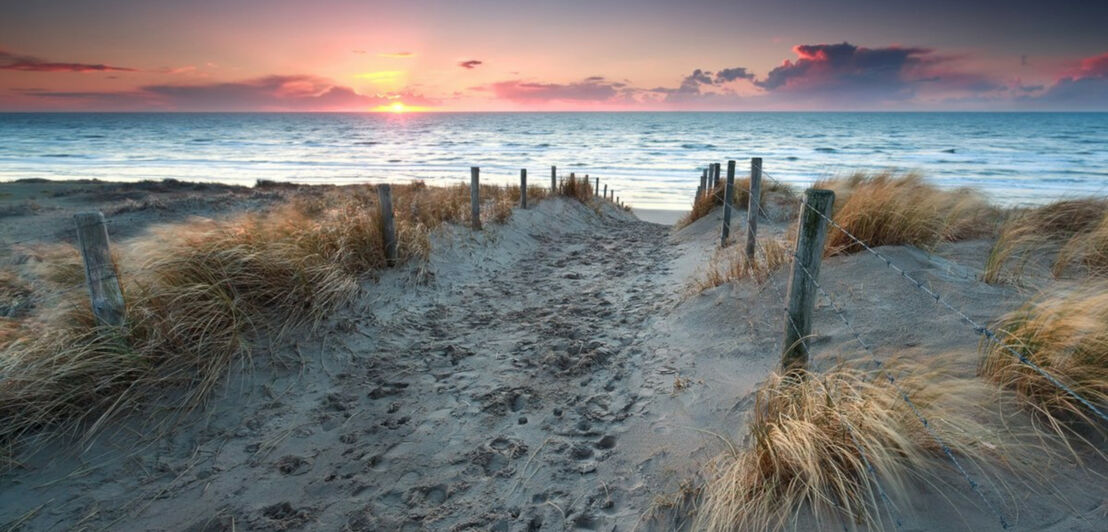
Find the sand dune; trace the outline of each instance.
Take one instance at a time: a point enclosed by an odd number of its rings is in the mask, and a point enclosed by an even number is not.
[[[190,418],[168,438],[150,441],[125,421],[103,433],[84,450],[56,441],[25,457],[0,485],[0,523],[19,523],[25,530],[670,530],[690,527],[690,500],[709,460],[743,437],[754,390],[777,366],[787,271],[776,272],[764,285],[741,280],[691,295],[689,285],[702,272],[718,241],[719,210],[676,232],[606,205],[596,209],[556,197],[479,233],[451,226],[434,234],[429,262],[389,271],[366,287],[365,296],[318,328],[275,346],[262,341],[253,368],[236,368],[208,409]],[[870,256],[864,254],[828,258],[820,277],[879,353],[926,360],[942,352],[971,376],[978,360],[976,335]],[[1041,478],[1030,480],[1000,471],[978,477],[1014,528],[1032,530],[1098,530],[1105,516],[1104,461],[1095,457],[1079,468],[1064,456],[1040,462]],[[990,320],[1026,300],[1015,287],[987,285],[976,279],[989,243],[972,241],[943,245],[934,254],[895,245],[881,250],[980,320]],[[1000,527],[951,467],[937,461],[933,478],[913,484],[897,501],[904,529],[981,530]],[[817,306],[813,344],[816,368],[863,356],[849,332],[823,300]],[[785,214],[760,226],[765,237],[784,234],[793,219]],[[796,528],[816,526],[800,515]]]

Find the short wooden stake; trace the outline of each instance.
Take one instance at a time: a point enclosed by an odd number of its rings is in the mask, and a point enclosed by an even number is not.
[[[551,193],[555,192],[557,189],[557,175],[556,166],[551,165]]]
[[[811,331],[812,315],[817,294],[814,278],[818,278],[827,232],[827,219],[831,216],[834,199],[834,191],[809,188],[805,193],[804,205],[801,206],[796,249],[789,286],[781,367],[786,371],[807,368],[809,354],[806,343]]]
[[[89,291],[91,306],[94,316],[101,325],[122,326],[125,318],[125,304],[115,265],[111,257],[106,222],[102,212],[87,212],[74,215],[78,242],[85,268],[85,275]]]
[[[757,221],[760,210],[760,188],[762,169],[762,158],[756,157],[751,159],[751,165],[750,184],[747,217],[747,232],[746,247],[745,251],[749,264],[753,264],[755,253],[757,225]]]
[[[398,252],[393,209],[391,194],[391,188],[389,184],[382,184],[377,187],[381,225],[381,229],[384,242],[386,262],[388,266],[395,266]]]
[[[721,235],[721,247],[726,247],[730,231],[733,192],[736,163],[734,160],[729,160],[728,165],[725,189],[724,197],[723,216],[723,223]]]
[[[479,179],[479,167],[471,167],[471,227],[476,230],[481,230],[480,210]]]
[[[520,206],[523,210],[527,208],[527,173],[526,169],[521,169],[520,174]]]

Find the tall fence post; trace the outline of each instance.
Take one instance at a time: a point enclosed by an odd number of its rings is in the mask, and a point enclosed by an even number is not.
[[[383,184],[377,186],[381,224],[381,230],[383,236],[386,262],[388,266],[395,266],[398,253],[391,193],[391,188],[389,184]]]
[[[698,197],[705,195],[708,189],[707,187],[708,169],[702,169],[702,174],[700,178],[700,187],[698,190]]]
[[[481,230],[480,212],[479,177],[479,167],[471,167],[471,227],[476,230]]]
[[[818,278],[827,232],[827,219],[831,216],[834,199],[834,191],[808,188],[805,193],[804,205],[801,205],[796,248],[789,285],[782,359],[781,365],[784,370],[806,369],[809,355],[806,340],[811,331],[812,315],[817,292],[814,279]]]
[[[85,275],[88,286],[92,311],[98,322],[103,325],[118,326],[123,324],[125,317],[125,303],[114,263],[110,254],[109,242],[105,218],[101,212],[87,212],[74,215],[78,242],[85,268]]]
[[[721,171],[721,163],[712,163],[712,189],[714,194],[714,189],[718,187],[720,181]]]
[[[521,190],[520,195],[520,206],[523,210],[527,208],[527,173],[526,169],[521,169],[520,174],[520,186]]]
[[[551,168],[551,193],[556,192],[557,188],[557,175],[556,166],[552,165]]]
[[[600,187],[599,178],[598,176],[595,180],[594,197],[598,197],[600,193]]]
[[[726,247],[730,231],[732,205],[734,181],[735,175],[736,161],[728,160],[727,174],[724,197],[723,218],[723,223],[721,235],[721,247]]]
[[[757,221],[760,210],[760,186],[762,174],[762,157],[753,157],[751,163],[750,184],[747,215],[747,233],[745,253],[749,264],[753,265],[755,252],[757,225]]]
[[[606,199],[607,199],[608,195],[608,186],[605,182],[603,190],[603,198]]]

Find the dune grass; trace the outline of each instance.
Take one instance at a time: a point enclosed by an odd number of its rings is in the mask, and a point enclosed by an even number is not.
[[[593,188],[588,177],[576,177],[573,173],[570,176],[563,179],[558,187],[558,193],[562,196],[575,198],[583,203],[588,204],[594,198]]]
[[[745,246],[735,245],[716,250],[705,272],[692,282],[691,290],[694,294],[736,280],[751,279],[760,284],[765,282],[775,272],[789,262],[790,253],[795,244],[783,239],[766,239],[757,244],[754,260],[749,260],[745,253]]]
[[[689,213],[680,219],[675,226],[678,230],[709,214],[715,208],[723,205],[725,193],[725,181],[721,181],[710,193],[696,198]],[[770,180],[763,179],[761,185],[762,186],[760,204],[764,207],[773,196],[787,201],[795,199],[796,194],[789,186]],[[732,204],[734,208],[746,210],[749,204],[750,177],[736,179],[733,186],[733,193]]]
[[[1108,282],[1098,282],[1077,288],[1067,294],[1039,297],[1000,318],[994,325],[1003,343],[985,342],[980,346],[983,356],[979,372],[985,377],[1014,392],[1051,430],[1061,436],[1076,435],[1079,427],[1090,427],[1105,433],[1108,427],[1085,406],[1030,367],[1022,363],[1006,346],[1021,354],[1099,408],[1108,409]]]
[[[117,414],[142,409],[151,401],[186,412],[204,403],[234,362],[250,364],[252,340],[261,334],[278,339],[301,327],[313,327],[361,292],[364,281],[386,266],[375,187],[350,187],[296,190],[286,203],[263,213],[247,213],[225,221],[199,220],[155,228],[127,245],[117,245],[114,253],[127,302],[125,327],[98,327],[89,309],[80,260],[72,246],[55,244],[40,251],[37,283],[59,296],[42,300],[32,316],[0,324],[0,444],[12,445],[44,428],[53,433],[90,436]],[[430,231],[445,223],[468,223],[469,186],[430,187],[418,183],[393,187],[400,262],[426,258]],[[483,216],[490,221],[505,221],[518,200],[519,187],[482,187]],[[536,189],[530,201],[538,202],[545,194]]]
[[[885,172],[873,175],[858,173],[846,178],[821,181],[814,184],[814,188],[829,189],[835,192],[833,219],[853,235],[871,246],[896,245],[910,245],[929,250],[941,242],[990,236],[999,222],[1000,211],[989,205],[978,192],[970,189],[942,190],[928,183],[917,173],[899,174]],[[827,256],[859,252],[864,249],[839,229],[830,227],[825,252]]]
[[[984,280],[991,283],[1019,281],[1027,267],[1038,260],[1048,260],[1050,275],[1061,277],[1074,266],[1083,267],[1085,273],[1095,276],[1108,276],[1108,200],[1100,198],[1085,198],[1059,201],[1037,208],[1015,213],[1002,227],[999,236],[986,261]]]
[[[945,470],[945,454],[891,384],[871,372],[842,367],[822,373],[773,374],[758,390],[749,431],[750,446],[723,453],[707,480],[693,529],[712,531],[784,529],[797,526],[800,514],[809,515],[821,524],[817,528],[836,528],[829,520],[848,526],[860,525],[879,529],[892,524],[877,484],[895,501],[909,480],[920,479],[933,483],[944,482],[935,472]],[[981,383],[954,377],[940,369],[902,366],[891,371],[905,375],[897,382],[956,454],[965,460],[986,461],[989,450],[980,443],[1000,441],[967,413],[974,410]],[[876,479],[868,470],[867,462],[876,472]]]

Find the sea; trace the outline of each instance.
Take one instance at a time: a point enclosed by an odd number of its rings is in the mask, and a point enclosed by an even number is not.
[[[552,165],[560,175],[572,172],[598,177],[632,207],[687,210],[706,164],[735,160],[739,178],[749,173],[750,157],[761,157],[767,178],[802,187],[820,179],[862,172],[901,171],[918,173],[942,188],[974,187],[1000,205],[1035,204],[1068,197],[1108,195],[1108,113],[969,113],[741,112],[587,113],[0,113],[0,182],[29,178],[129,181],[169,179],[251,185],[258,180],[340,184],[424,181],[431,185],[468,182],[472,166],[480,167],[482,183],[518,183],[521,168],[528,170],[530,184],[548,184]]]

